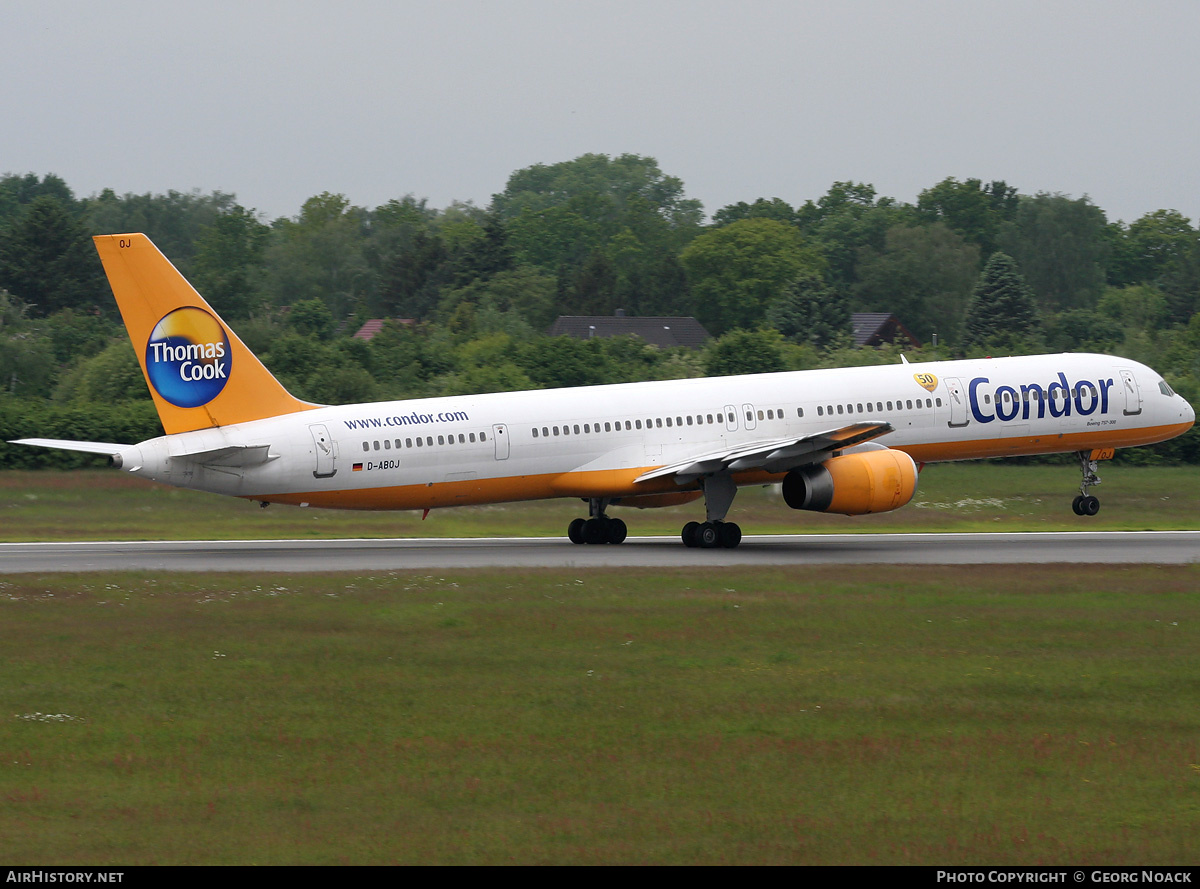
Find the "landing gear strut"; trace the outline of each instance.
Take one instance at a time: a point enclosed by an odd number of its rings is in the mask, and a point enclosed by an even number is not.
[[[1089,487],[1100,484],[1102,479],[1096,474],[1098,466],[1097,461],[1091,459],[1091,451],[1080,451],[1076,453],[1082,475],[1082,481],[1080,487],[1080,494],[1073,499],[1072,507],[1075,514],[1081,516],[1093,516],[1097,514],[1100,508],[1100,502],[1098,498],[1086,492]]]
[[[568,525],[568,536],[573,544],[621,544],[627,537],[627,526],[621,519],[608,517],[605,513],[608,501],[602,498],[591,498],[589,502],[589,513],[591,517],[587,519],[577,518]]]
[[[729,476],[709,476],[702,481],[706,507],[706,519],[705,523],[689,522],[682,528],[681,537],[684,545],[690,548],[734,548],[738,546],[742,537],[741,529],[736,523],[723,521],[736,493],[736,486]]]

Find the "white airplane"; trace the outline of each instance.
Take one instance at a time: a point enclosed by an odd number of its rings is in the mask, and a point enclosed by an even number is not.
[[[1111,457],[1115,448],[1151,444],[1182,434],[1194,424],[1194,409],[1150,368],[1122,358],[1091,354],[1063,354],[762,374],[331,406],[306,403],[288,393],[145,235],[124,233],[94,239],[167,435],[136,444],[25,439],[14,443],[109,455],[113,466],[162,483],[271,503],[346,509],[419,509],[562,497],[587,501],[590,518],[571,521],[567,534],[574,543],[622,543],[626,523],[607,515],[608,506],[661,507],[704,498],[706,518],[683,527],[682,542],[691,547],[737,547],[742,530],[725,519],[739,486],[782,483],[782,497],[791,508],[855,515],[898,509],[913,497],[922,463],[1075,451],[1083,474],[1074,512],[1094,516],[1100,503],[1087,489],[1098,482],[1097,461]]]

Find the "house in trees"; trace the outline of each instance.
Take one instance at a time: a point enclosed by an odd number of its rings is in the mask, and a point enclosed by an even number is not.
[[[364,323],[356,333],[354,333],[352,338],[364,340],[369,342],[379,333],[387,319],[370,319]],[[398,324],[405,327],[412,327],[416,322],[412,319],[400,318],[402,319],[393,319]]]
[[[887,313],[853,313],[851,317],[852,333],[855,346],[876,347],[886,343],[891,344],[900,341],[916,347],[921,345],[920,340],[907,329],[894,315]]]
[[[648,344],[659,347],[685,347],[700,350],[712,336],[694,317],[678,317],[662,316],[640,317],[627,316],[619,309],[613,316],[559,316],[547,333],[551,336],[569,336],[579,339],[633,335],[640,337]]]

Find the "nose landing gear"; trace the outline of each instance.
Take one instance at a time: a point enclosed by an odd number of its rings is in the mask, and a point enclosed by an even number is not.
[[[1098,498],[1086,492],[1089,487],[1100,484],[1101,480],[1097,474],[1098,461],[1092,458],[1096,453],[1092,451],[1080,451],[1075,453],[1079,462],[1082,478],[1079,495],[1074,498],[1072,508],[1075,514],[1081,516],[1093,516],[1097,514],[1100,508],[1100,502]]]

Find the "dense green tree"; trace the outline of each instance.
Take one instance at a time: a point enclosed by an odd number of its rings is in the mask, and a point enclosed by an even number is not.
[[[192,260],[202,232],[214,224],[222,214],[232,213],[237,205],[235,195],[215,191],[207,195],[198,191],[184,192],[170,190],[165,194],[129,194],[119,197],[110,189],[105,189],[100,195],[84,202],[90,231],[97,234],[140,232],[150,237],[158,248],[187,276],[192,273]]]
[[[535,265],[564,279],[564,289],[571,289],[571,281],[583,265],[596,262],[596,254],[603,254],[616,272],[614,293],[631,294],[630,281],[644,282],[662,255],[673,255],[699,231],[703,212],[699,202],[684,198],[682,181],[662,173],[654,159],[626,154],[614,159],[602,154],[588,154],[571,161],[550,165],[536,165],[513,173],[504,192],[493,197],[492,210],[506,227],[515,260]]]
[[[1108,282],[1117,287],[1141,283],[1155,285],[1165,296],[1172,321],[1182,322],[1200,307],[1200,234],[1185,216],[1173,210],[1159,210],[1145,215],[1126,228],[1118,223],[1110,226],[1112,256],[1108,265]]]
[[[773,220],[760,218],[743,220],[710,230],[699,236],[681,253],[680,260],[687,273],[696,308],[696,316],[711,332],[719,334],[738,327],[752,328],[764,320],[766,309],[804,269],[820,274],[824,267],[820,257],[806,245],[802,236],[795,227]]]
[[[265,286],[275,305],[284,306],[312,298],[323,300],[338,321],[361,310],[365,312],[373,299],[378,277],[370,268],[364,254],[369,215],[360,208],[353,207],[343,195],[326,192],[308,199],[296,220],[278,220],[274,227],[274,235],[266,253],[268,273]]]
[[[704,368],[706,376],[720,376],[776,372],[788,369],[784,356],[782,337],[778,331],[764,328],[751,330],[739,329],[731,331],[709,344],[705,356]]]
[[[64,308],[112,310],[113,306],[98,257],[91,240],[72,208],[56,197],[42,195],[25,204],[0,234],[0,286],[25,303],[33,315],[47,315]]]
[[[740,202],[722,208],[713,215],[713,224],[719,226],[745,219],[758,218],[766,218],[794,225],[798,218],[795,208],[778,197],[769,199],[759,198],[752,203]]]
[[[967,310],[964,334],[962,345],[965,350],[991,349],[1004,350],[1024,345],[1037,334],[1037,308],[1032,292],[1024,280],[1016,262],[1005,254],[996,252],[989,260],[981,274]]]
[[[928,225],[891,227],[887,232],[883,249],[863,248],[858,265],[859,282],[854,291],[858,310],[893,313],[923,342],[928,342],[936,332],[943,342],[957,343],[966,306],[979,273],[979,250],[939,221]]]
[[[898,204],[891,198],[877,198],[875,188],[868,184],[849,182],[835,182],[826,194],[816,202],[808,201],[797,212],[797,223],[801,231],[820,253],[827,264],[829,281],[844,292],[852,291],[858,280],[857,263],[865,247],[883,250],[887,230],[895,225],[915,223],[914,211]]]
[[[1041,308],[1048,313],[1074,308],[1093,308],[1106,281],[1105,267],[1110,245],[1104,213],[1086,197],[1074,199],[1058,194],[1040,193],[1033,197],[1022,196],[1013,221],[1004,227],[997,238],[1000,248],[1018,263]]]
[[[32,173],[22,175],[6,174],[0,177],[0,229],[16,217],[27,204],[40,197],[47,197],[55,199],[62,205],[71,208],[75,214],[81,211],[72,191],[61,178],[53,174],[47,174],[40,179]]]
[[[228,320],[239,320],[250,316],[261,304],[264,297],[265,257],[270,235],[270,228],[258,221],[255,214],[236,204],[199,233],[196,243],[196,253],[192,266],[191,279],[194,286],[217,311]]]
[[[808,344],[818,348],[825,348],[849,338],[852,334],[851,315],[847,301],[819,275],[811,271],[802,271],[783,292],[769,303],[766,315],[767,322],[789,341],[798,344]]]
[[[940,221],[967,241],[978,246],[982,255],[989,256],[996,250],[997,236],[1003,225],[1014,220],[1019,204],[1018,190],[1002,181],[994,181],[984,184],[981,180],[973,178],[960,182],[952,176],[921,192],[918,198],[917,207],[925,221]]]
[[[52,343],[38,323],[27,317],[27,307],[4,290],[0,290],[0,395],[38,399],[46,397],[54,381],[56,365]]]

